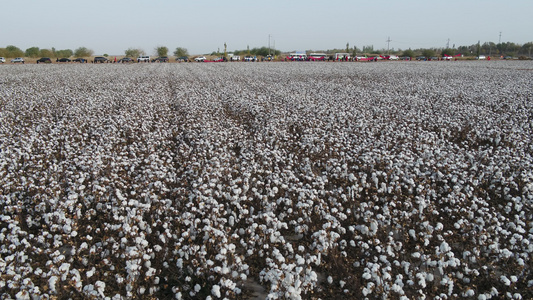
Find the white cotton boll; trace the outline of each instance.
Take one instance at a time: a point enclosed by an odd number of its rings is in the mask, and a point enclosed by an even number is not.
[[[435,230],[438,231],[444,230],[443,229],[444,227],[442,223],[438,222],[436,226],[435,225]]]
[[[440,252],[443,253],[447,253],[451,251],[451,246],[450,248],[449,244],[444,241],[443,241],[440,246],[439,249],[440,247]]]
[[[404,292],[403,293],[403,288],[397,284],[396,283],[392,285],[391,290],[396,293],[403,294]]]
[[[95,286],[96,290],[100,295],[103,298],[105,298],[104,292],[105,290],[105,286],[106,286],[105,282],[100,281],[96,281]]]
[[[118,189],[116,189],[116,196],[119,201],[123,201],[127,199],[122,195],[122,192]]]
[[[511,282],[505,275],[501,275],[500,278],[500,279],[502,282],[503,283],[508,286],[512,285],[511,284]]]
[[[194,287],[194,291],[197,293],[201,290],[201,286],[198,284],[197,283]]]
[[[219,285],[213,285],[213,286],[211,290],[212,295],[218,298],[222,297],[221,296],[220,287]]]
[[[331,284],[333,283],[333,278],[330,276],[328,276],[327,281],[330,285]]]
[[[370,231],[372,235],[375,235],[377,231],[378,227],[378,223],[376,221],[372,220],[370,223]]]
[[[86,272],[86,276],[89,278],[93,276],[96,270],[94,266],[92,269]]]
[[[26,291],[20,291],[15,295],[16,299],[17,300],[29,300],[31,299],[29,293]]]
[[[58,280],[58,277],[54,276],[51,276],[48,281],[48,286],[51,292],[56,293],[56,284]]]

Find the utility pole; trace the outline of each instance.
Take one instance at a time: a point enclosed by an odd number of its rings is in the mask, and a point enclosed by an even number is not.
[[[389,36],[386,42],[388,43],[387,50],[387,54],[390,55],[390,47],[389,46],[391,41],[390,36]]]
[[[446,46],[446,49],[449,49],[449,45],[450,39],[448,38]]]
[[[270,43],[271,34],[269,34],[268,37],[269,38],[268,43],[269,53],[268,51],[269,57],[271,55],[271,51],[269,50],[271,50]]]
[[[498,45],[499,49],[499,54],[502,56],[503,51],[501,43],[501,37],[502,33],[500,30],[499,35],[499,41]]]

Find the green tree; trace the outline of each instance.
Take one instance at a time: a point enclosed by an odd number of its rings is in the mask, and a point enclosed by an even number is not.
[[[168,56],[168,48],[164,46],[160,46],[155,49],[157,54],[159,57]]]
[[[39,56],[44,57],[53,57],[54,55],[53,51],[49,49],[40,49],[39,54]]]
[[[455,50],[450,48],[449,48],[442,50],[442,56],[448,55],[451,56],[455,55]]]
[[[37,47],[32,47],[25,50],[25,55],[26,57],[30,57],[34,58],[39,56],[40,49]]]
[[[422,52],[422,56],[429,57],[434,57],[436,54],[435,50],[431,49],[424,49]]]
[[[353,46],[352,56],[354,57],[357,56],[357,52],[360,50],[355,46]]]
[[[17,47],[13,45],[8,45],[6,48],[7,53],[5,56],[10,58],[15,57],[22,57],[24,56],[24,52],[20,49]]]
[[[74,56],[79,57],[89,57],[93,55],[94,51],[85,47],[78,47],[74,52]]]
[[[373,53],[374,51],[374,49],[373,45],[366,45],[368,46],[363,46],[363,53]]]
[[[63,50],[59,50],[55,51],[55,56],[59,58],[67,58],[73,56],[74,52],[70,49],[65,49]]]
[[[144,51],[140,49],[132,48],[127,48],[129,49],[125,50],[125,56],[128,57],[134,58],[139,57],[142,53],[143,55]]]
[[[410,49],[406,49],[408,50],[404,50],[401,56],[410,57],[412,58],[415,57],[415,52],[412,50]]]
[[[189,56],[188,50],[185,48],[181,47],[177,47],[173,54],[177,57]]]
[[[526,54],[530,57],[531,57],[531,53],[533,49],[533,42],[529,42],[525,44],[524,44],[521,49],[522,54]]]

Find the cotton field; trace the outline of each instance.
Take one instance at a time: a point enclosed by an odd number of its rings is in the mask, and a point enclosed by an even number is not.
[[[0,299],[240,299],[533,299],[533,65],[529,62],[507,61],[438,62],[149,64],[131,65],[0,65]]]

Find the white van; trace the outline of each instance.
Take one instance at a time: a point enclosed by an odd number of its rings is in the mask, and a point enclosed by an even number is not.
[[[137,58],[137,62],[150,62],[150,56],[140,56]]]

